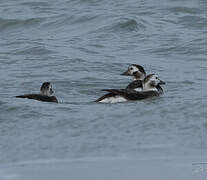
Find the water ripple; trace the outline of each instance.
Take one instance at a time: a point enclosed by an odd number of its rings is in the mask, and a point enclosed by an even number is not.
[[[20,28],[24,29],[25,28],[29,28],[35,26],[40,25],[40,23],[44,20],[41,18],[37,18],[21,19],[4,19],[0,18],[0,32],[11,30],[14,30]]]

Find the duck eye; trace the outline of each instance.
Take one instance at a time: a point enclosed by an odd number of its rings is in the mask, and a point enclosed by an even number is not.
[[[130,69],[131,70],[133,70],[132,66]]]

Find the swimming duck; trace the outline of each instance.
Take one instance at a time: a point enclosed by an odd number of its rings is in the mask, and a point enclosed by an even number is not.
[[[111,103],[124,102],[130,100],[139,100],[144,99],[155,96],[159,96],[160,94],[158,89],[157,88],[158,85],[165,84],[165,82],[159,79],[158,75],[154,74],[150,74],[144,78],[142,85],[143,86],[143,90],[141,91],[137,91],[133,89],[125,88],[127,89],[103,89],[103,91],[105,91],[109,92],[109,93],[103,96],[96,100],[96,102],[107,103]],[[109,95],[110,92],[110,96]],[[112,95],[113,93],[113,97]]]
[[[135,81],[133,81],[125,88],[133,89],[137,91],[141,91],[143,90],[142,83],[142,82],[146,76],[146,73],[143,67],[139,65],[135,64],[131,64],[130,66],[129,64],[128,70],[122,74],[120,75],[124,75],[133,76],[134,80]],[[160,94],[164,93],[163,92],[163,91],[162,87],[158,84],[156,88],[157,88]]]
[[[136,91],[142,91],[143,87],[143,83],[142,82],[146,76],[146,73],[144,69],[141,65],[133,64],[132,64],[128,66],[128,70],[121,74],[121,75],[128,76],[132,76],[134,77],[134,81],[129,84],[126,88],[127,89],[132,89]],[[125,101],[122,96],[115,95],[114,93],[110,92],[106,94],[96,101],[99,102],[102,98],[102,100],[107,101],[110,103],[117,102],[115,101],[120,102]]]
[[[142,91],[143,88],[142,83],[142,82],[146,76],[146,73],[144,69],[141,65],[133,64],[132,64],[128,66],[128,70],[121,74],[122,75],[128,76],[132,76],[134,77],[134,81],[129,84],[126,88],[129,89],[133,89],[137,91]]]
[[[16,96],[16,98],[23,98],[32,99],[40,101],[49,102],[53,102],[58,103],[58,101],[56,97],[54,96],[52,96],[52,95],[54,91],[52,90],[52,86],[50,82],[44,82],[40,88],[40,93],[38,94],[27,94]]]

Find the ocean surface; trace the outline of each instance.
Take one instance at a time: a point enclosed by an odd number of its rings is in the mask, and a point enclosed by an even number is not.
[[[207,162],[207,41],[207,0],[156,0],[115,0],[111,1],[103,0],[17,0],[1,0],[0,5],[0,127],[0,165],[4,170],[9,170],[15,166],[23,166],[21,170],[15,169],[17,175],[12,176],[11,172],[0,174],[0,180],[15,179],[23,179],[22,171],[31,172],[26,170],[29,165],[35,165],[40,168],[42,164],[48,164],[47,168],[43,167],[48,171],[51,162],[55,169],[61,169],[60,162],[68,164],[78,162],[81,167],[83,161],[94,161],[94,158],[98,162],[117,159],[120,164],[125,165],[120,159],[134,159],[139,165],[139,160],[146,159],[145,165],[147,169],[147,163],[154,159],[159,161],[163,159],[172,160],[178,170],[181,159],[187,159],[187,166],[191,167],[192,163]],[[164,93],[161,97],[144,100],[113,104],[102,104],[93,102],[103,94],[102,88],[123,88],[133,80],[129,77],[120,76],[132,62],[143,66],[147,73],[155,73],[167,83],[163,87]],[[24,99],[15,99],[16,95],[38,92],[41,84],[46,81],[50,81],[60,103],[47,103]],[[32,179],[45,180],[39,173],[37,167],[36,177],[24,178],[28,180]],[[129,177],[130,171],[126,171],[126,178]],[[112,175],[106,179],[117,179]],[[154,171],[151,166],[147,173]],[[178,178],[179,173],[173,174]],[[67,179],[67,175],[62,179]]]

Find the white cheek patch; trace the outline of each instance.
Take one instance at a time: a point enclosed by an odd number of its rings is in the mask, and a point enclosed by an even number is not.
[[[128,69],[128,70],[132,76],[134,74],[132,73],[139,72],[139,69],[138,68],[134,66],[130,66]],[[132,68],[132,69],[131,70],[131,68]]]
[[[148,81],[145,85],[144,83],[143,91],[158,91],[157,88],[156,88],[150,84],[153,83],[149,81],[149,83]]]
[[[132,73],[138,72],[139,73],[140,73],[139,69],[138,69],[134,67],[132,71]]]
[[[49,96],[51,95],[50,91],[51,93],[51,87],[52,89],[51,84],[50,86],[44,89],[44,95]]]
[[[159,84],[160,81],[157,75],[154,75],[150,77],[151,78],[147,80],[149,81],[145,82],[143,90],[146,91],[157,91],[159,90],[155,87]]]
[[[150,80],[150,84],[151,84],[155,86],[159,84],[160,80],[158,76],[156,75],[152,76],[152,78]]]

